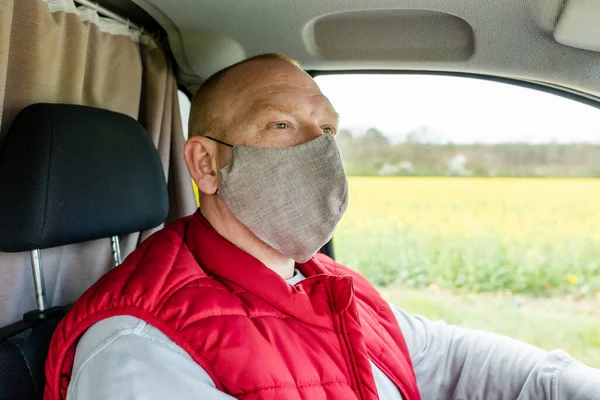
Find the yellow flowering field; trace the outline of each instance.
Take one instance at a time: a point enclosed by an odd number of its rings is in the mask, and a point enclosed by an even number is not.
[[[458,292],[490,292],[502,294],[553,295],[558,294],[600,298],[600,179],[546,179],[350,177],[350,204],[347,212],[338,226],[334,239],[336,256],[341,262],[362,272],[376,284],[387,285],[398,283],[412,287],[437,287]]]
[[[350,177],[350,207],[339,225],[334,238],[336,258],[346,265],[358,269],[373,282],[382,286],[382,294],[386,299],[410,312],[463,327],[491,331],[522,340],[547,350],[561,348],[588,365],[600,368],[600,180],[448,178],[372,178]]]

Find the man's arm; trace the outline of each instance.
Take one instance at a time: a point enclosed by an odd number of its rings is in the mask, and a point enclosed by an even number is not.
[[[158,330],[137,318],[126,316],[118,316],[101,321],[90,328],[78,343],[72,378],[68,389],[67,400],[150,400],[154,399],[203,400],[232,400],[232,397],[218,390],[208,374],[184,351]]]
[[[533,346],[500,335],[450,326],[442,322],[433,322],[425,318],[408,314],[397,307],[391,306],[407,343],[421,394],[422,399],[441,399],[554,400],[600,400],[600,370],[590,368],[575,360],[563,351],[546,352]]]

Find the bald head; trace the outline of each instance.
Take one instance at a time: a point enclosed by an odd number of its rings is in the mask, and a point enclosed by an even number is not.
[[[294,262],[259,239],[244,225],[235,218],[218,192],[222,170],[231,159],[234,149],[225,145],[279,148],[296,146],[327,134],[336,135],[338,117],[330,102],[321,92],[314,80],[291,59],[276,55],[264,55],[241,62],[215,74],[199,89],[194,98],[190,114],[189,130],[190,136],[184,147],[184,157],[191,176],[198,188],[202,213],[219,233],[243,249],[255,249],[248,252],[268,265],[268,259],[280,261],[293,271]],[[223,143],[211,140],[207,135]],[[266,258],[261,258],[258,253],[264,254]]]
[[[241,96],[247,95],[247,89],[252,89],[253,83],[268,81],[269,75],[275,72],[284,73],[300,74],[302,78],[313,80],[299,67],[299,63],[291,58],[284,55],[271,53],[252,57],[221,70],[209,77],[197,91],[192,102],[189,124],[189,136],[211,136],[220,140],[227,138],[228,122],[237,123],[239,118],[231,108]]]
[[[217,178],[220,170],[227,162],[231,153],[231,148],[210,140],[207,136],[229,144],[262,147],[289,147],[301,144],[325,134],[335,135],[338,122],[338,116],[329,101],[321,92],[316,82],[290,58],[274,55],[266,55],[253,58],[234,65],[212,76],[197,92],[191,108],[189,127],[189,136],[185,152],[186,162],[192,176],[205,176],[212,174]],[[218,184],[218,179],[211,182],[204,193],[214,193]]]

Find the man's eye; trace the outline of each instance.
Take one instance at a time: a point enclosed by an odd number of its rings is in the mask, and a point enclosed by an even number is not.
[[[333,134],[334,132],[332,128],[330,127],[323,127],[322,130],[324,134]]]
[[[286,129],[288,126],[288,124],[286,123],[277,123],[274,125],[275,129]]]

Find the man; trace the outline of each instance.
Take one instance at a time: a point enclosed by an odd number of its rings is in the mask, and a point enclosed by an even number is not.
[[[290,59],[276,55],[264,55],[241,62],[211,77],[196,94],[191,110],[190,135],[184,154],[189,171],[200,191],[201,207],[194,216],[175,222],[146,241],[118,268],[108,273],[86,292],[57,329],[48,357],[46,399],[92,400],[101,399],[386,399],[600,399],[600,371],[582,365],[561,351],[547,352],[498,335],[457,328],[409,314],[384,302],[372,286],[356,273],[323,256],[312,257],[331,236],[347,205],[347,184],[334,138],[339,116],[313,80]]]

